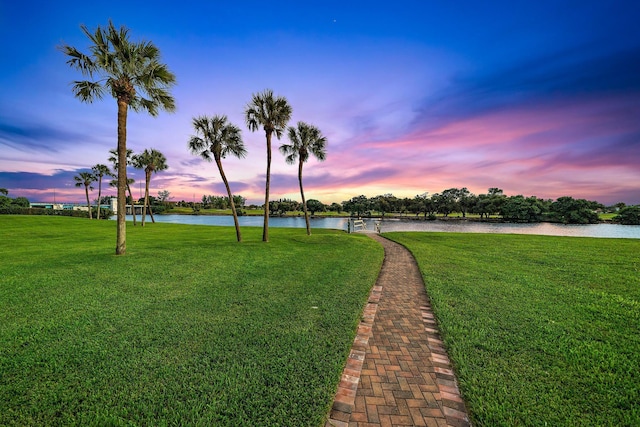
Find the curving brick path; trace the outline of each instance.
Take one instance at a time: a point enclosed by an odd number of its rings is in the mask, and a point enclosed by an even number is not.
[[[453,426],[457,427],[470,426],[464,402],[460,395],[455,376],[439,335],[421,274],[411,253],[401,245],[379,236],[371,234],[385,249],[385,258],[377,281],[371,292],[325,427],[427,426],[432,427]]]

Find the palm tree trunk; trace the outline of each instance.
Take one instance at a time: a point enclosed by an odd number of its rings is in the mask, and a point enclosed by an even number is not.
[[[101,195],[101,184],[102,176],[99,176],[99,185],[98,198],[97,215],[96,219],[100,220],[100,213]]]
[[[298,173],[299,183],[302,201],[303,208],[305,219],[306,225],[307,235],[311,235],[309,217],[304,194],[302,180],[302,176],[303,162],[301,158],[300,157],[299,164],[299,169]]]
[[[155,219],[154,218],[152,209],[150,203],[149,203],[148,207],[148,211],[152,221],[152,223],[155,223]]]
[[[135,206],[133,202],[133,199],[130,187],[130,186],[127,182],[127,188],[129,195],[130,200],[131,198],[132,204],[132,209],[133,221],[133,225],[136,226],[137,224],[135,209]]]
[[[220,158],[216,155],[216,163],[218,167],[220,174],[226,188],[228,195],[233,216],[234,220],[235,230],[236,228],[237,241],[240,242],[242,241],[238,218],[232,193],[231,192],[229,184],[223,170],[222,164]]]
[[[268,243],[269,211],[269,199],[270,177],[271,155],[271,141],[272,131],[266,129],[267,153],[267,166],[266,177],[265,198],[264,213],[263,236],[263,241]]]
[[[126,128],[128,104],[123,99],[118,99],[118,145],[117,149],[118,159],[118,164],[122,166],[118,168],[117,207],[117,236],[116,255],[124,255],[126,252],[126,195],[125,191],[127,186],[126,166],[127,162],[126,137]]]
[[[92,219],[92,214],[90,200],[89,201],[88,185],[85,184],[85,190],[87,203],[89,215],[89,219]]]
[[[147,213],[148,202],[148,198],[149,184],[151,172],[145,170],[145,192],[143,204],[143,208],[142,221],[141,225],[144,227]]]
[[[152,223],[156,223],[154,218],[152,209],[149,200],[149,188],[151,176],[151,172],[149,172],[149,175],[145,191],[145,196],[148,208],[148,211],[152,221]]]

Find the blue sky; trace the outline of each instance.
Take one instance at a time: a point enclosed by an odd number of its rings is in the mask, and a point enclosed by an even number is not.
[[[266,153],[263,132],[251,133],[244,124],[243,111],[252,94],[268,88],[288,99],[293,109],[292,125],[301,120],[318,126],[329,140],[326,162],[309,161],[304,168],[305,195],[331,204],[362,194],[373,196],[390,192],[401,198],[466,186],[477,195],[497,186],[507,193],[552,198],[568,195],[608,203],[640,204],[640,33],[637,29],[640,3],[632,1],[476,2],[401,1],[397,2],[154,2],[114,2],[90,4],[72,1],[34,6],[25,2],[0,3],[1,66],[0,76],[0,187],[35,201],[63,200],[82,201],[83,191],[73,186],[73,176],[98,163],[107,163],[109,149],[116,147],[116,105],[114,99],[84,105],[71,94],[71,82],[82,77],[68,66],[56,47],[64,42],[85,51],[89,43],[78,27],[83,23],[91,29],[112,22],[130,27],[132,40],[152,40],[179,81],[173,91],[178,108],[175,114],[162,113],[156,118],[131,112],[128,124],[128,147],[137,152],[153,147],[165,153],[170,169],[152,177],[151,193],[169,189],[172,200],[199,200],[203,194],[225,194],[215,166],[199,160],[186,150],[193,116],[223,114],[241,128],[249,156],[245,159],[224,159],[225,170],[234,191],[259,204],[264,188]],[[289,166],[275,149],[280,143],[275,141],[271,196],[299,199],[295,166]],[[141,171],[129,171],[138,182],[145,180]]]

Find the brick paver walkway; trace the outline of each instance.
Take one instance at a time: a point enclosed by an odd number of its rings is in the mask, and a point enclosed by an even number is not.
[[[441,341],[425,289],[423,280],[413,256],[403,246],[376,235],[370,235],[384,246],[385,258],[377,282],[372,291],[360,325],[325,427],[424,426],[469,426],[468,416],[447,355]]]

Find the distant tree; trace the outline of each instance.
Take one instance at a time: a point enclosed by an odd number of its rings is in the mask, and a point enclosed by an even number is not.
[[[96,216],[96,220],[100,218],[100,210],[101,190],[102,180],[103,176],[107,175],[111,175],[111,171],[106,165],[102,164],[97,164],[91,168],[94,175],[97,179],[99,187],[98,190],[98,204]]]
[[[152,174],[165,170],[169,167],[166,162],[166,158],[160,151],[153,149],[145,149],[142,153],[132,156],[132,162],[134,167],[145,170],[145,192],[141,225],[144,227],[147,207],[149,209],[149,213],[153,222],[155,222],[149,199],[149,188]]]
[[[618,211],[626,207],[626,204],[623,202],[619,202],[613,205],[614,209],[615,207],[614,211]]]
[[[339,214],[341,213],[343,208],[342,205],[336,202],[334,202],[327,208],[329,211],[336,212]]]
[[[13,200],[11,204],[11,205],[21,207],[28,208],[30,207],[30,203],[28,199],[24,197],[18,197],[14,199]]]
[[[306,201],[307,208],[311,213],[312,217],[317,212],[323,212],[327,209],[326,208],[324,204],[318,200],[314,199],[310,199]]]
[[[236,208],[240,210],[238,213],[240,215],[245,206],[246,202],[246,198],[240,195],[234,195],[233,198],[234,204]]]
[[[96,177],[90,172],[80,172],[78,175],[74,176],[74,180],[76,181],[75,186],[80,187],[84,186],[85,190],[88,211],[89,213],[89,219],[92,219],[92,210],[90,201],[89,196],[89,190],[93,190],[92,183],[96,181]]]
[[[166,203],[168,200],[170,196],[170,192],[167,190],[162,190],[158,192],[158,198],[161,203]]]
[[[463,217],[466,217],[467,212],[472,209],[472,207],[476,204],[477,198],[474,194],[469,191],[465,186],[457,191],[456,195],[458,207]]]
[[[521,195],[508,197],[502,207],[501,213],[504,218],[511,221],[524,222],[539,222],[543,220],[544,214],[548,209],[548,204],[545,200],[539,199],[534,196],[525,198],[525,197]]]
[[[270,172],[272,152],[271,147],[271,142],[272,134],[275,132],[277,138],[280,139],[292,114],[292,109],[285,97],[274,97],[272,90],[266,89],[264,92],[253,94],[252,99],[245,109],[245,115],[247,127],[253,132],[258,130],[261,125],[266,135],[267,155],[267,163],[265,193],[263,235],[263,241],[268,242],[269,201]]]
[[[437,212],[442,214],[446,217],[451,213],[459,211],[459,207],[457,199],[458,190],[454,188],[449,189],[445,190],[441,193],[437,193],[431,196],[435,204]]]
[[[127,177],[126,184],[126,189],[129,195],[132,207],[133,225],[136,226],[137,222],[135,208],[132,194],[131,189],[131,185],[135,183],[135,179]],[[114,171],[118,172],[118,153],[117,149],[113,149],[109,151],[111,155],[108,160],[113,164]],[[127,148],[125,155],[125,165],[131,165],[133,153],[133,151]],[[110,186],[117,188],[118,186],[117,175],[111,174],[117,179],[110,182]],[[119,202],[117,206],[120,206]],[[125,210],[126,208],[126,202],[125,204]]]
[[[489,188],[487,194],[480,194],[474,199],[474,203],[469,211],[480,215],[481,219],[484,215],[488,220],[490,216],[500,212],[503,205],[506,199],[502,189],[496,188]]]
[[[352,198],[348,201],[343,201],[342,204],[344,211],[350,212],[351,216],[355,216],[360,217],[371,210],[371,203],[369,199],[364,195],[360,195]]]
[[[409,205],[409,211],[416,214],[416,216],[423,212],[425,220],[429,215],[434,217],[437,210],[435,202],[431,196],[430,198],[428,194],[429,193],[425,192],[414,197]]]
[[[614,222],[625,225],[640,225],[640,204],[635,206],[626,206],[620,209],[618,213],[613,219]]]
[[[282,216],[287,214],[289,212],[294,212],[298,210],[300,205],[297,201],[292,200],[284,198],[286,199],[281,199],[274,201],[270,201],[269,208],[270,212],[274,214]]]
[[[232,193],[222,165],[222,159],[230,154],[238,158],[242,158],[246,157],[247,152],[241,137],[241,132],[238,127],[228,122],[226,116],[221,116],[217,115],[212,117],[202,116],[194,118],[192,124],[197,135],[191,137],[188,143],[189,148],[193,155],[197,155],[209,162],[213,160],[216,164],[228,194],[228,200],[231,207],[238,242],[242,242],[238,217]]]
[[[309,218],[304,194],[302,177],[303,165],[312,155],[320,161],[324,161],[326,157],[326,148],[327,140],[318,128],[303,122],[298,122],[297,127],[288,127],[288,136],[291,144],[284,144],[279,147],[280,152],[285,156],[285,161],[289,164],[294,164],[298,159],[298,179],[307,232],[307,235],[311,235]]]
[[[126,164],[126,142],[127,118],[128,109],[147,111],[152,116],[157,116],[160,108],[170,112],[175,111],[175,102],[168,89],[176,82],[175,77],[160,60],[160,53],[156,46],[146,41],[135,43],[129,40],[129,30],[123,26],[117,29],[110,20],[107,28],[98,27],[93,34],[84,24],[80,27],[92,44],[87,55],[68,45],[61,45],[60,50],[69,57],[68,64],[90,78],[98,78],[93,81],[75,81],[72,89],[75,96],[84,102],[92,103],[95,99],[102,99],[105,94],[110,94],[117,100],[118,112],[118,138],[117,151],[119,163]],[[116,255],[126,254],[126,193],[127,183],[126,168],[121,168],[118,172],[117,242]]]
[[[582,199],[574,199],[571,197],[565,196],[558,199],[549,205],[549,216],[551,220],[568,224],[594,224],[599,222],[598,214],[594,211],[605,207],[597,202],[589,201]]]
[[[393,206],[395,201],[395,197],[391,194],[382,195],[376,196],[370,199],[371,207],[379,212],[384,219],[385,214],[394,210]]]
[[[13,200],[9,197],[7,195],[1,194],[0,195],[0,207],[6,207],[10,206]]]
[[[0,188],[0,194],[5,195],[3,196],[8,196],[9,192],[6,188]]]

